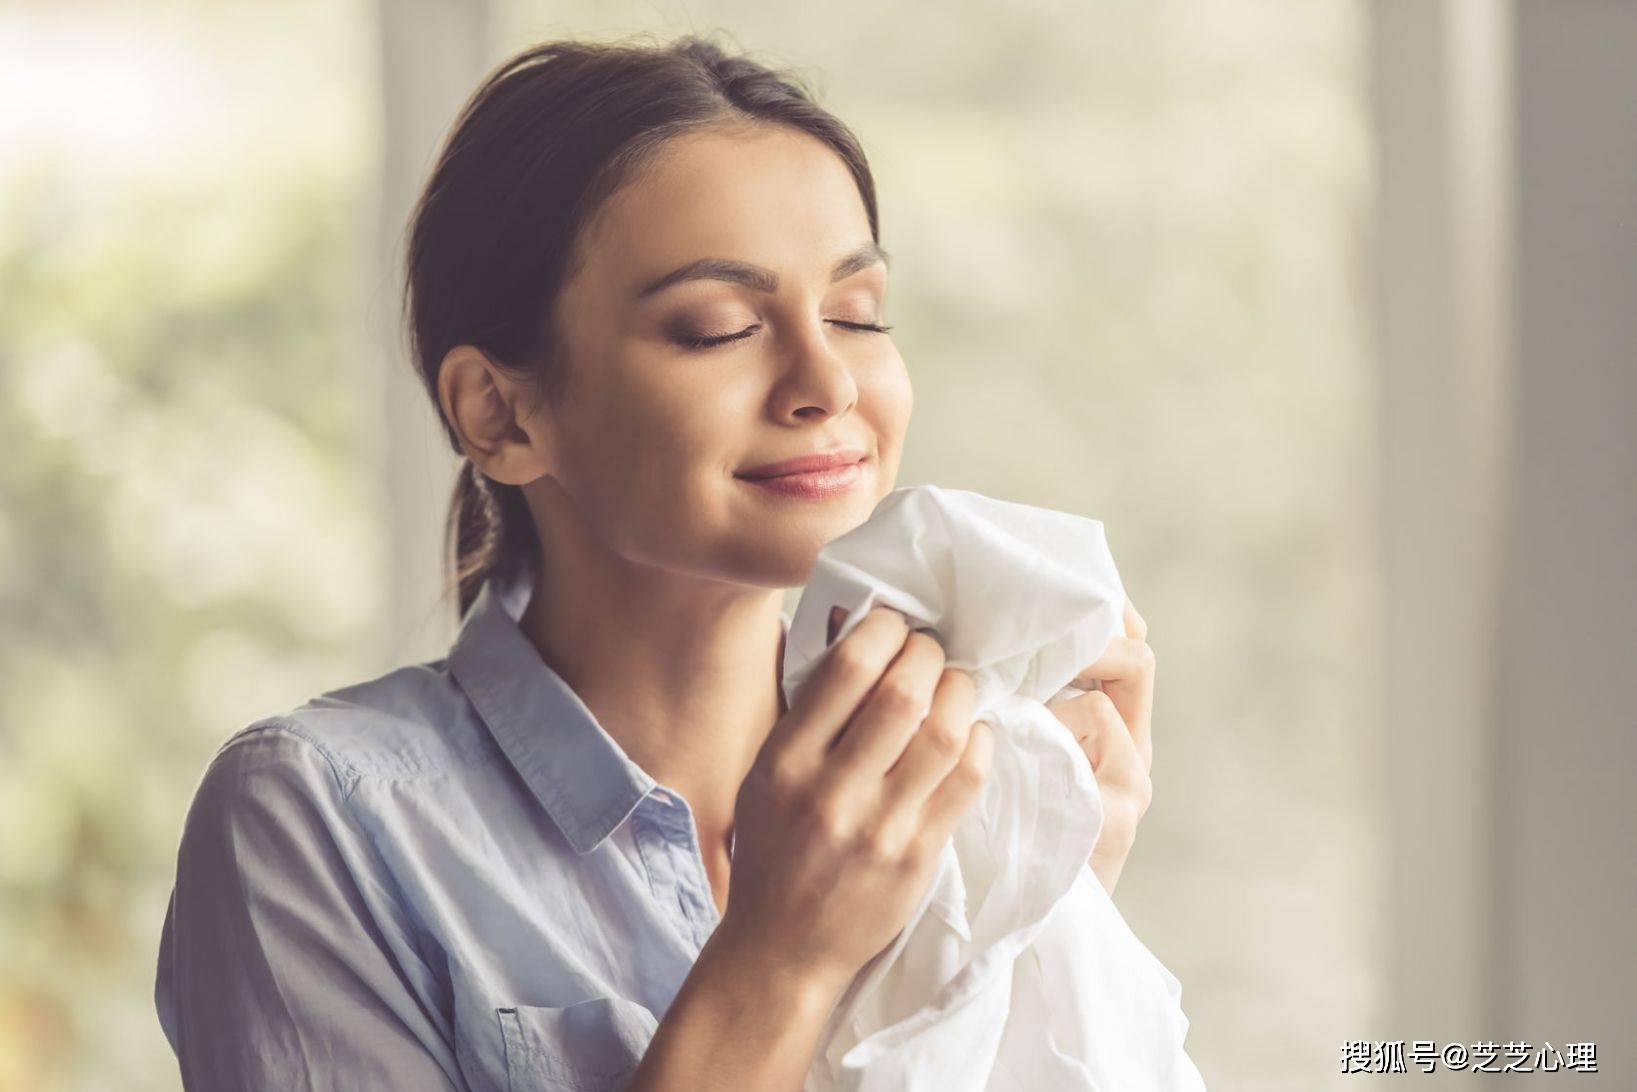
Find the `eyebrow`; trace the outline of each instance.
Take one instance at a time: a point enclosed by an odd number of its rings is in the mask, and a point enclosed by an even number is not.
[[[770,293],[776,291],[779,283],[777,275],[764,267],[730,259],[706,258],[689,263],[654,280],[638,293],[637,300],[643,300],[668,287],[688,280],[707,279],[737,283],[758,291]],[[839,260],[832,269],[830,279],[833,284],[878,262],[890,268],[890,254],[873,241],[857,248]]]

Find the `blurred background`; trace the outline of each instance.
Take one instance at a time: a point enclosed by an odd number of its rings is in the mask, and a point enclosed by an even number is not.
[[[455,110],[489,68],[536,40],[706,32],[810,78],[871,154],[894,273],[887,311],[918,393],[901,483],[936,482],[1100,518],[1159,656],[1154,801],[1117,895],[1127,921],[1183,983],[1191,1053],[1213,1089],[1318,1090],[1382,1078],[1344,1073],[1349,1041],[1458,1043],[1597,1044],[1595,1086],[1637,1085],[1626,1034],[1637,1009],[1637,854],[1634,540],[1637,514],[1637,4],[1606,0],[1355,0],[894,5],[564,0],[85,4],[77,1],[0,7],[0,1089],[175,1089],[180,1082],[151,1003],[156,953],[184,813],[208,757],[235,728],[399,663],[439,657],[454,628],[452,599],[441,590],[440,525],[454,462],[402,352],[398,310],[405,217]]]

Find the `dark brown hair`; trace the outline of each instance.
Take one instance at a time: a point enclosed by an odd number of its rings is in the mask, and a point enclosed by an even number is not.
[[[669,138],[717,125],[763,122],[790,127],[822,140],[843,159],[857,183],[876,243],[880,236],[873,179],[860,144],[848,128],[822,108],[801,77],[728,52],[707,38],[689,35],[662,45],[555,41],[528,48],[491,70],[461,109],[411,216],[406,257],[405,306],[412,358],[435,407],[439,367],[449,349],[473,344],[497,364],[535,378],[544,397],[554,404],[564,396],[566,377],[553,324],[556,296],[576,268],[578,240],[603,203],[640,173]],[[539,542],[520,487],[488,480],[469,460],[463,461],[447,519],[450,577],[463,616],[486,579],[532,562]],[[452,422],[442,420],[451,444],[461,450]]]

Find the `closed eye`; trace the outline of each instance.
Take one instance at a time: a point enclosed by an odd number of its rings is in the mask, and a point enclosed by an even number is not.
[[[747,338],[753,335],[762,327],[759,323],[737,332],[717,337],[708,337],[685,334],[674,335],[676,343],[690,350],[704,350]],[[827,320],[846,329],[859,332],[884,333],[891,331],[892,326],[872,323],[858,323],[839,320]]]

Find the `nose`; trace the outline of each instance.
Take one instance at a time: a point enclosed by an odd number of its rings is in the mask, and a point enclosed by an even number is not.
[[[844,415],[857,404],[859,390],[853,371],[846,359],[829,345],[824,326],[821,322],[794,335],[788,353],[788,365],[774,394],[774,411],[779,421],[792,424]]]

